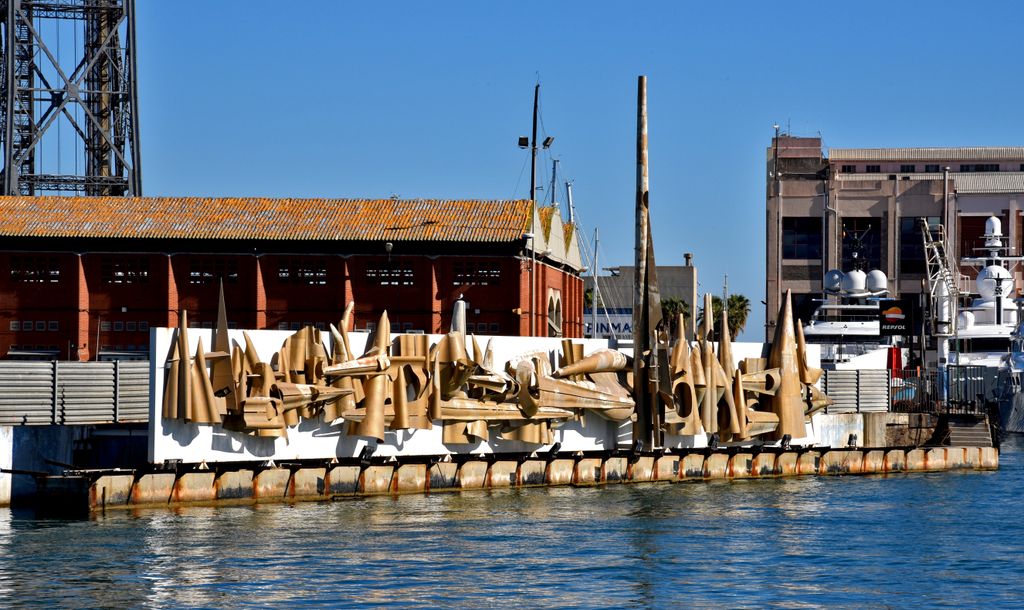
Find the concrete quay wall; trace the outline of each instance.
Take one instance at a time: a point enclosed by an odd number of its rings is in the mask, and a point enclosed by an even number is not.
[[[48,502],[58,501],[90,510],[202,504],[228,504],[270,502],[317,501],[356,496],[562,485],[581,486],[633,483],[703,481],[806,476],[885,474],[963,469],[984,470],[999,468],[999,454],[996,448],[960,447],[924,447],[920,448],[810,449],[787,451],[719,451],[699,450],[662,455],[536,458],[505,460],[470,459],[452,462],[328,466],[254,469],[251,464],[217,471],[161,472],[138,474],[107,474],[91,479],[58,476],[41,485],[38,500]]]

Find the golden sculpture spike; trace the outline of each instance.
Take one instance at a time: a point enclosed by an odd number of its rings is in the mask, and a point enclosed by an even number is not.
[[[824,372],[822,369],[810,367],[807,360],[807,349],[801,322],[797,320],[795,326],[795,332],[796,336],[798,361],[800,368],[800,378],[802,383],[813,386],[818,383]]]
[[[793,317],[791,293],[788,289],[776,325],[776,329],[769,356],[768,367],[778,368],[780,377],[779,385],[774,396],[769,399],[772,411],[778,416],[779,424],[775,431],[776,440],[789,433],[792,439],[803,438],[806,434],[804,419],[804,405],[801,393],[801,384]]]
[[[192,421],[191,378],[191,369],[193,365],[191,361],[188,334],[188,319],[187,310],[182,310],[179,321],[178,336],[178,353],[181,359],[178,366],[177,391],[178,404],[177,419],[185,421]]]
[[[207,365],[201,336],[198,341],[194,364],[190,368],[191,422],[203,424],[217,424],[221,422],[220,410],[217,404],[218,400],[214,395],[213,389],[207,370]]]

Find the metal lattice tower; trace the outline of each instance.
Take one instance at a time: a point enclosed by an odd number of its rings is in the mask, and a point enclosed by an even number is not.
[[[0,14],[4,18],[0,51],[0,145],[3,151],[2,195],[71,194],[129,196],[141,196],[141,178],[134,0],[0,0]]]

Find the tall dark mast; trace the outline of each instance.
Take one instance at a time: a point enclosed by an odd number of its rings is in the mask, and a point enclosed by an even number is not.
[[[0,13],[4,17],[0,53],[0,144],[3,152],[2,195],[58,194],[140,196],[142,191],[139,139],[135,13],[135,0],[0,0]]]

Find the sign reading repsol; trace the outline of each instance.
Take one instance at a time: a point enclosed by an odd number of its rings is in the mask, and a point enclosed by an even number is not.
[[[902,335],[907,336],[915,334],[914,326],[916,305],[913,300],[906,299],[894,300],[879,300],[879,313],[880,335],[885,336],[897,336]]]

